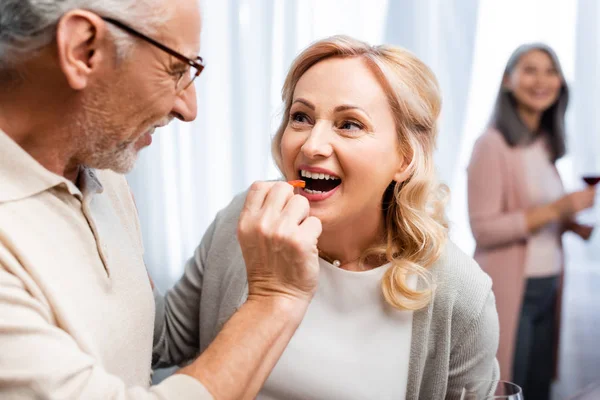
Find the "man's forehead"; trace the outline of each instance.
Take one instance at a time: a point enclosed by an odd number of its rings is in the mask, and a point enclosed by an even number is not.
[[[198,0],[169,0],[164,6],[166,9],[168,17],[164,24],[160,27],[160,31],[167,41],[173,44],[178,51],[191,58],[195,58],[198,54],[200,49],[200,35],[202,23],[200,9]]]

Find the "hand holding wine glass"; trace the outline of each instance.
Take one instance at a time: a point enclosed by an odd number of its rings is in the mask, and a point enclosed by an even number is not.
[[[594,226],[587,224],[578,223],[577,221],[573,220],[566,223],[565,230],[570,231],[576,234],[582,239],[586,241],[589,240],[594,230]]]
[[[593,207],[596,193],[594,186],[589,186],[582,190],[570,193],[562,197],[553,203],[553,205],[563,220],[568,219],[580,212]]]
[[[576,219],[577,224],[584,227],[588,227],[596,225],[598,222],[598,210],[594,208],[594,203],[598,201],[597,186],[600,181],[600,173],[594,171],[594,172],[583,173],[582,179],[587,186],[586,190],[593,190],[594,194],[592,199],[592,203],[589,208],[580,213]],[[587,240],[585,236],[590,237],[591,233],[590,231],[586,236],[586,232],[581,232],[581,229],[572,231]]]

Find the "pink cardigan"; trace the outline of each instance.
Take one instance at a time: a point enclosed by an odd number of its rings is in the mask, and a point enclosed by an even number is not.
[[[528,234],[525,213],[532,205],[528,196],[522,152],[517,148],[509,147],[500,132],[494,129],[490,129],[476,141],[468,169],[468,200],[470,224],[476,243],[476,248],[474,257],[481,267],[492,278],[500,324],[500,338],[497,358],[500,364],[501,378],[505,380],[512,380],[512,368],[513,354],[520,311],[526,279],[524,270]]]

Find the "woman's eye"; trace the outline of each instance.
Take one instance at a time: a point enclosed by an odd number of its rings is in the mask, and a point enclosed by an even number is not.
[[[362,130],[363,128],[364,127],[360,124],[356,122],[352,121],[345,121],[340,125],[340,129],[345,130]]]
[[[292,122],[301,123],[308,123],[309,121],[307,116],[303,113],[297,112],[298,113],[293,113],[291,117]]]

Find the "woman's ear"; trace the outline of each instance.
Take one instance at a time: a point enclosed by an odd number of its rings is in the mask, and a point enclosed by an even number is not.
[[[400,162],[393,177],[393,181],[400,183],[406,181],[411,175],[413,173],[416,154],[419,150],[419,144],[415,137],[409,137],[404,140],[402,144],[399,144],[398,149],[397,148],[399,154]]]
[[[394,176],[393,180],[396,182],[403,182],[407,180],[410,176],[412,174],[413,166],[412,159],[409,163],[409,159],[406,157],[404,157],[402,163],[399,167]]]

